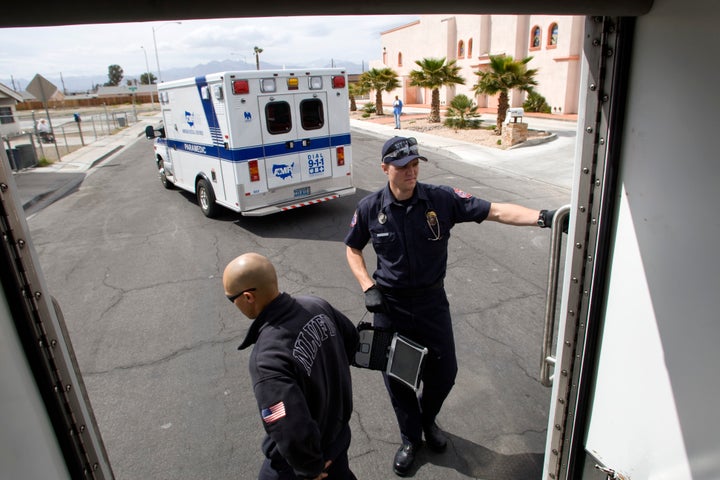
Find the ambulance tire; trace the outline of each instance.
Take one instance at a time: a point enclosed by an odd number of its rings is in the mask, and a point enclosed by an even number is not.
[[[196,191],[197,201],[204,215],[209,218],[213,218],[217,215],[219,210],[212,187],[205,179],[200,179],[197,183]]]
[[[158,172],[161,183],[163,187],[170,190],[174,189],[174,184],[168,180],[165,173],[164,164],[163,160],[158,160]]]

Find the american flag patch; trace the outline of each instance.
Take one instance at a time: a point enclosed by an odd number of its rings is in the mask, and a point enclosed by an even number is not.
[[[465,199],[470,198],[472,198],[472,195],[456,188],[454,188],[454,192],[460,197]]]
[[[354,228],[357,223],[357,210],[356,210],[352,218],[350,225],[351,229],[353,226]]]
[[[262,409],[261,415],[264,422],[268,424],[271,424],[280,419],[286,416],[285,407],[282,401],[276,404],[271,406],[267,408]]]

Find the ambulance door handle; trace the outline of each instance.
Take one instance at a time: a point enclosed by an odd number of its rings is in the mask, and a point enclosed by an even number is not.
[[[310,139],[303,139],[302,142],[302,146],[304,147],[308,147],[310,144]]]
[[[290,141],[286,142],[286,148],[290,150],[294,149],[294,141]]]
[[[570,212],[570,205],[566,205],[557,209],[552,222],[551,237],[546,300],[544,328],[540,372],[540,381],[545,386],[551,386],[553,382],[553,377],[550,373],[551,368],[556,364],[556,358],[551,353],[554,338],[556,306],[558,290],[558,279],[561,263],[561,251],[563,228],[557,228],[564,224]]]

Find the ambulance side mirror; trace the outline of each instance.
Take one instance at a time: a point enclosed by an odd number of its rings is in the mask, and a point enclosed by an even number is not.
[[[155,137],[155,132],[153,126],[149,125],[145,127],[145,134],[147,139],[154,139]]]

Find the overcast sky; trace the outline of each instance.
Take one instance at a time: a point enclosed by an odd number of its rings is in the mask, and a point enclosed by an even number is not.
[[[190,67],[216,60],[244,60],[254,65],[253,46],[263,48],[260,59],[278,65],[311,62],[320,59],[338,59],[360,63],[380,59],[380,32],[411,22],[419,16],[329,16],[325,17],[291,17],[188,20],[178,24],[171,22],[159,22],[0,29],[0,80],[5,81],[11,78],[31,80],[37,72],[46,77],[100,75],[107,75],[109,65],[116,64],[122,67],[126,77],[138,76],[149,68],[157,77],[157,66],[153,36],[154,28],[161,71],[177,67]]]

